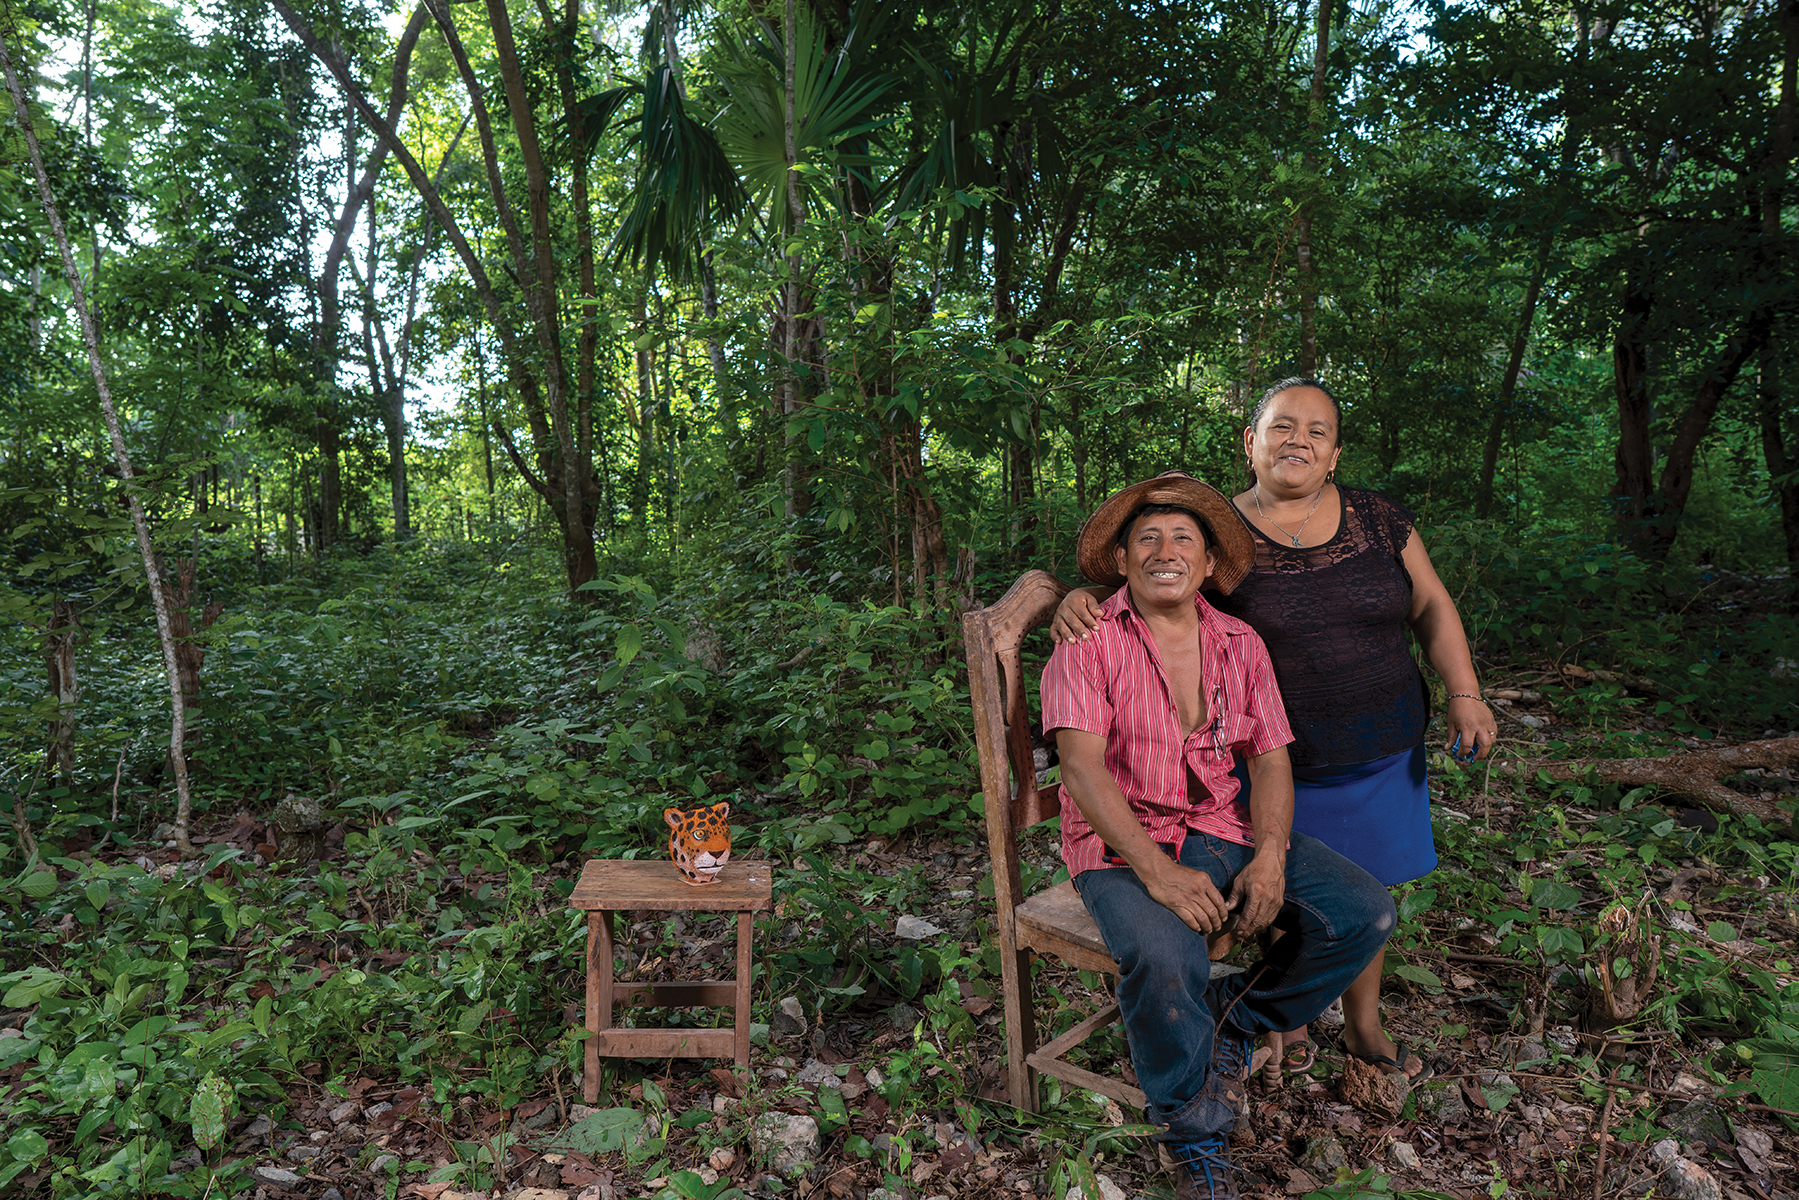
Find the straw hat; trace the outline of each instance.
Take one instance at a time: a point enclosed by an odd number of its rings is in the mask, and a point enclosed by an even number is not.
[[[1254,538],[1228,499],[1215,488],[1180,471],[1171,471],[1124,488],[1103,502],[1081,528],[1077,544],[1077,562],[1083,574],[1097,584],[1118,586],[1126,581],[1116,566],[1114,551],[1119,531],[1138,509],[1149,504],[1175,505],[1198,513],[1210,527],[1209,548],[1217,555],[1214,569],[1206,584],[1227,595],[1246,577],[1254,558]]]

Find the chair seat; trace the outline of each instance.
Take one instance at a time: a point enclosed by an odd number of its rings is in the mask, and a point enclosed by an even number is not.
[[[1019,942],[1041,953],[1051,953],[1068,959],[1081,968],[1117,974],[1118,969],[1096,925],[1071,881],[1066,881],[1029,898],[1015,910]],[[1227,956],[1236,944],[1232,935],[1220,933],[1209,937],[1209,957],[1215,963]],[[1219,966],[1213,968],[1215,975],[1236,973],[1242,968]]]
[[[1040,952],[1064,957],[1084,969],[1115,973],[1117,968],[1096,925],[1072,883],[1066,881],[1032,896],[1014,910],[1020,943]]]

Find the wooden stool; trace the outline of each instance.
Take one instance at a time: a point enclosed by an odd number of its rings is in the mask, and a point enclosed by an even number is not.
[[[749,1064],[752,912],[772,909],[772,872],[768,862],[729,862],[710,885],[687,884],[669,860],[589,860],[569,900],[569,906],[589,912],[586,954],[585,1028],[592,1034],[586,1041],[582,1096],[589,1105],[598,1099],[600,1057],[733,1057],[737,1066]],[[736,974],[732,980],[615,984],[612,915],[617,910],[738,912]],[[620,1029],[611,1027],[614,1001],[679,1007],[706,1006],[733,1008],[734,1029]]]

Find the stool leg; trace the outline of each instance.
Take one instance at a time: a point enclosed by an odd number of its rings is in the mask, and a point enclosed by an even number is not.
[[[589,927],[587,940],[585,1026],[590,1035],[585,1044],[583,1083],[583,1100],[590,1105],[597,1101],[600,1081],[598,1032],[610,1027],[612,1018],[614,960],[612,914],[610,910],[594,910],[589,912]]]
[[[750,1039],[751,956],[753,925],[753,914],[747,910],[738,913],[737,952],[735,987],[735,1023],[734,1054],[736,1066],[747,1067],[749,1061]]]

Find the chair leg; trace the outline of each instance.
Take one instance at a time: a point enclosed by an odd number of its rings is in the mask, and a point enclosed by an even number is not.
[[[584,1102],[590,1105],[597,1101],[600,1083],[599,1030],[611,1027],[613,1000],[614,949],[611,911],[590,910],[586,962],[585,1026],[590,1035],[585,1046],[582,1087]]]
[[[753,913],[743,910],[738,915],[734,1016],[734,1062],[739,1067],[748,1067],[750,1048],[750,1003],[751,985]]]
[[[1001,961],[1008,1054],[1008,1087],[1010,1103],[1026,1112],[1038,1112],[1037,1072],[1026,1060],[1036,1048],[1032,996],[1031,951],[1002,945]]]

